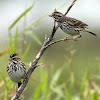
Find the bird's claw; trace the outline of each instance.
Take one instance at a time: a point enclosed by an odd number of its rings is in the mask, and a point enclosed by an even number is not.
[[[68,37],[65,37],[64,40],[66,42],[68,42]]]
[[[78,39],[79,41],[78,36],[74,36],[73,39],[74,41],[78,41]]]

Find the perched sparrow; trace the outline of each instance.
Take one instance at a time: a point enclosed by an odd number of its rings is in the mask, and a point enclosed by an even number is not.
[[[18,83],[18,89],[22,83],[21,84],[21,79],[24,78],[24,77],[26,73],[26,67],[24,63],[22,61],[18,55],[19,54],[14,53],[12,54],[11,54],[9,59],[9,63],[7,67],[7,71],[9,76],[11,80]]]
[[[73,18],[67,17],[63,14],[59,12],[55,9],[55,11],[50,15],[49,16],[53,18],[55,21],[56,22],[57,22],[59,27],[66,33],[70,35],[70,36],[65,37],[64,41],[65,39],[66,41],[68,37],[73,36],[74,36],[73,39],[73,40],[77,40],[80,36],[81,38],[81,36],[80,32],[83,31],[84,31],[96,36],[96,34],[91,31],[87,28],[88,25],[83,22]]]

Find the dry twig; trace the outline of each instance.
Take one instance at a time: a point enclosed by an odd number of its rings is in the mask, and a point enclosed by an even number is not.
[[[76,1],[77,0],[73,0],[72,4],[71,4],[67,10],[64,15],[67,15],[69,11],[75,3]]]
[[[42,56],[45,50],[50,46],[54,44],[59,42],[64,41],[64,39],[60,39],[54,42],[51,42],[54,36],[56,31],[58,28],[58,26],[54,26],[52,32],[49,37],[50,38],[47,38],[44,42],[44,43],[41,48],[39,52],[36,56],[34,60],[30,66],[26,74],[26,76],[21,86],[20,86],[15,94],[11,100],[17,100],[25,88],[33,71],[34,71],[37,66],[40,66],[38,65],[37,64],[39,60]],[[65,14],[66,15],[74,4],[76,0],[74,0],[71,5],[68,9]],[[41,65],[41,64],[40,63],[40,65]]]

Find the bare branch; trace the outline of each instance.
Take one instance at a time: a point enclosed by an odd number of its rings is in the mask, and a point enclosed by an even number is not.
[[[43,65],[43,63],[36,65],[36,67]]]
[[[47,35],[45,35],[45,40],[47,40]]]
[[[53,42],[51,42],[44,48],[47,48],[52,45],[57,43],[60,42],[64,41],[64,42],[68,42],[68,40],[73,40],[73,38],[69,38],[71,39],[67,38],[66,41],[63,40],[65,39],[60,39]]]
[[[67,10],[64,15],[66,15],[75,3],[76,1],[77,0],[73,0],[72,4],[71,4]]]
[[[57,31],[57,30],[59,26],[58,25],[56,26],[54,25],[52,32],[49,37],[49,38],[46,39],[46,37],[44,43],[41,48],[39,52],[36,56],[33,62],[32,61],[32,65],[30,62],[29,68],[27,72],[24,80],[21,86],[20,86],[15,94],[11,100],[17,100],[25,88],[33,71],[35,70],[35,68],[41,65],[43,64],[41,64],[37,65],[37,64],[39,60],[42,56],[45,50],[50,46],[54,44],[59,42],[64,41],[64,39],[60,39],[54,42],[50,42],[52,41],[56,31]],[[76,0],[74,0],[68,9],[65,13],[65,15],[66,15],[74,4]]]
[[[47,48],[52,45],[59,42],[64,41],[64,39],[59,39],[59,40],[52,42],[45,47],[46,48]]]
[[[58,29],[58,25],[56,26],[54,25],[52,32],[44,45],[45,46],[51,42],[57,29]]]
[[[38,65],[37,64],[39,60],[43,54],[46,48],[44,47],[47,45],[51,42],[55,33],[58,28],[58,26],[54,26],[51,34],[47,40],[46,39],[42,47],[39,52],[36,56],[34,60],[28,70],[26,74],[26,76],[22,84],[18,89],[16,93],[12,99],[10,100],[17,100],[25,88],[27,84],[32,73]]]

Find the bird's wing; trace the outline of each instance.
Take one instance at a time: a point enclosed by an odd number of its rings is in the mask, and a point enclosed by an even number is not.
[[[74,27],[74,29],[78,30],[82,30],[86,28],[88,25],[83,22],[73,18],[67,17],[66,16],[66,20],[69,25]]]

